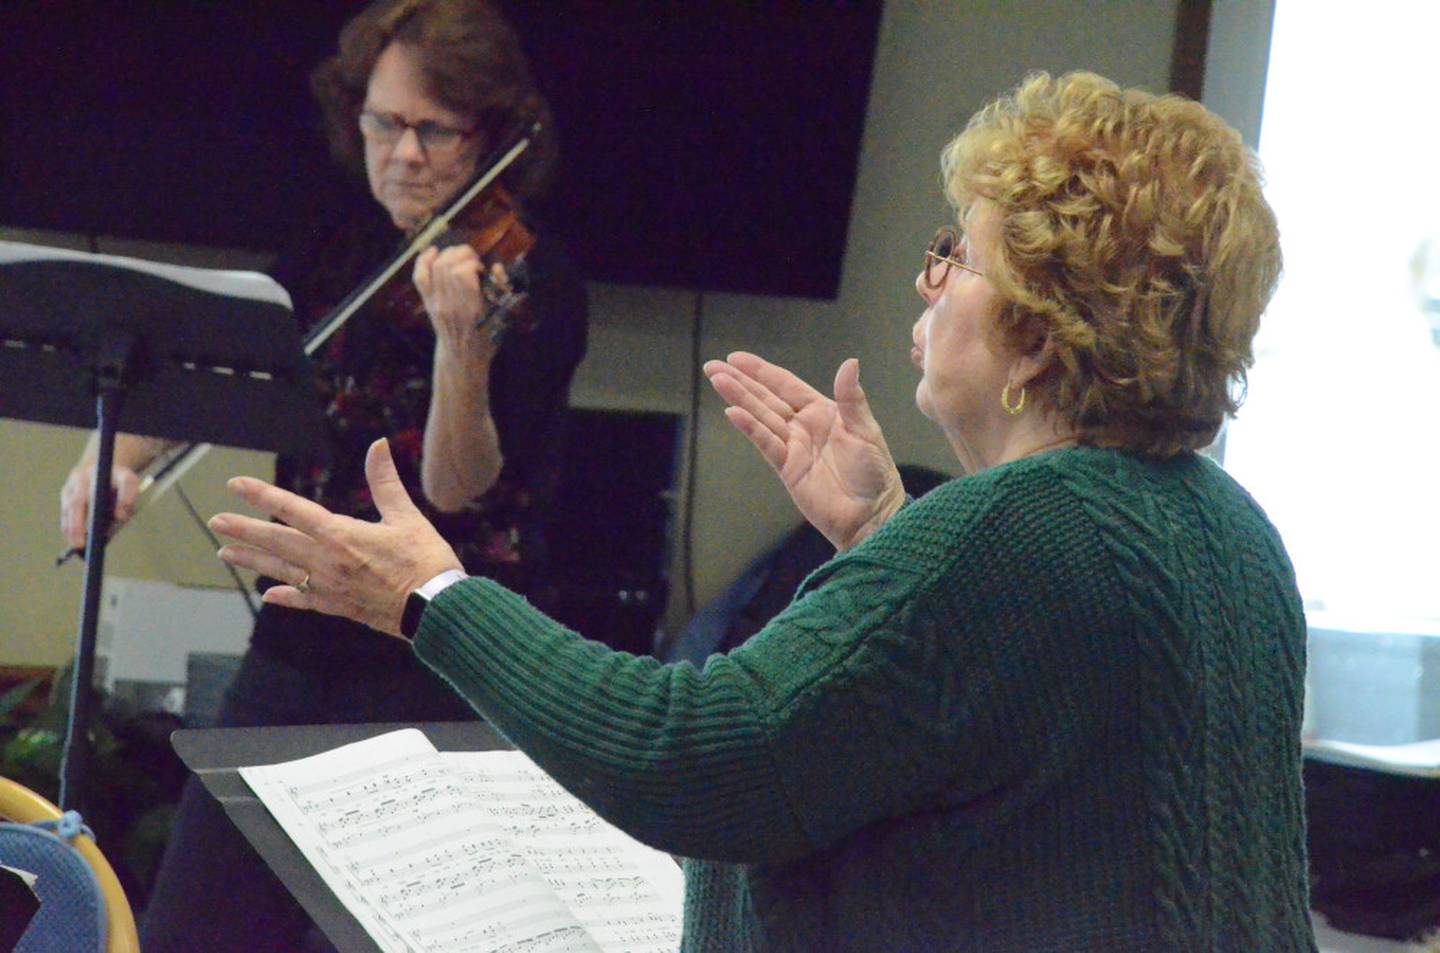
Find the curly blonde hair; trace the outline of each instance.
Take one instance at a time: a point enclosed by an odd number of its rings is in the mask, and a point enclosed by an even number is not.
[[[946,194],[962,220],[978,199],[992,204],[999,214],[999,248],[991,250],[987,276],[1003,301],[996,320],[1001,340],[1017,349],[1050,334],[1058,358],[1033,387],[1088,441],[1161,457],[1209,445],[1241,400],[1260,316],[1274,292],[1282,266],[1276,221],[1261,192],[1260,163],[1234,130],[1194,101],[1126,89],[1091,73],[1071,73],[1056,79],[1038,72],[976,115],[943,152],[942,171]]]

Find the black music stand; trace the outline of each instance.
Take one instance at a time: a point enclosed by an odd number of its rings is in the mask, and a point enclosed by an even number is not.
[[[62,809],[79,808],[89,750],[89,705],[105,548],[112,516],[108,498],[115,437],[119,430],[180,441],[213,443],[311,457],[326,445],[323,420],[286,292],[270,279],[255,273],[198,269],[0,241],[0,416],[58,425],[99,428],[99,449],[92,491],[84,589],[59,798]]]
[[[379,948],[357,919],[350,913],[240,775],[239,767],[276,763],[301,758],[403,728],[418,728],[441,751],[509,750],[512,746],[489,725],[477,719],[473,722],[299,726],[181,730],[171,734],[175,751],[221,805],[245,838],[335,946],[346,953],[379,953]]]

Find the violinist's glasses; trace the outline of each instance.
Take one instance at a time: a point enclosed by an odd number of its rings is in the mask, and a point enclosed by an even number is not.
[[[406,130],[413,130],[423,150],[428,154],[443,152],[457,148],[461,143],[475,134],[479,129],[464,130],[427,120],[411,124],[398,115],[365,110],[359,114],[359,126],[363,135],[374,142],[391,146],[402,138]]]
[[[957,250],[961,249],[961,239],[956,230],[948,226],[943,226],[937,230],[926,251],[924,262],[924,280],[927,287],[932,290],[937,290],[944,285],[952,265],[984,278],[984,273],[955,257]]]

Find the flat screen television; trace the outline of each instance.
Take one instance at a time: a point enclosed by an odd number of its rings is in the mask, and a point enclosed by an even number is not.
[[[880,15],[880,1],[747,3],[695,0],[668,3],[566,0],[506,4],[555,113],[565,170],[550,205],[553,218],[592,280],[778,295],[833,298],[838,287]],[[306,83],[310,68],[333,49],[339,26],[359,7],[354,2],[257,0],[156,5],[95,1],[0,4],[0,61],[7,65],[0,91],[0,225],[162,241],[260,249],[280,248],[294,229],[360,192],[329,162]]]

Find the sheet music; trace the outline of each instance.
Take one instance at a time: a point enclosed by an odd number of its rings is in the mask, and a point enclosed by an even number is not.
[[[563,789],[520,751],[446,752],[440,754],[495,819],[601,948],[629,953],[671,953],[679,947],[684,886],[682,870],[670,856],[639,843],[605,821]]]
[[[289,293],[268,276],[257,272],[200,268],[115,255],[81,252],[63,248],[6,241],[0,241],[0,265],[32,261],[68,261],[87,262],[143,272],[211,293],[279,304],[289,310],[294,310]]]
[[[405,729],[280,765],[240,768],[241,774],[350,912],[387,953],[620,953],[676,950],[680,937],[681,875],[673,860],[638,844],[594,815],[517,751],[440,755],[419,730]]]

